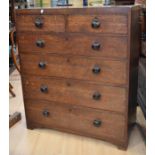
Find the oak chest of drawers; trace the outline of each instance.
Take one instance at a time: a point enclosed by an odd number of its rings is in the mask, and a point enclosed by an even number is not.
[[[136,107],[138,63],[139,49],[139,6],[112,6],[110,7],[98,7],[72,8],[28,9],[16,10],[16,18],[17,34],[20,54],[20,58],[22,82],[27,125],[28,129],[39,128],[50,128],[100,139],[106,140],[126,149],[128,142],[128,126],[135,118]]]

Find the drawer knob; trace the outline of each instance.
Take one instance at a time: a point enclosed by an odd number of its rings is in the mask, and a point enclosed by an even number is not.
[[[42,28],[43,26],[43,20],[40,18],[36,18],[35,22],[35,26],[38,28]]]
[[[101,46],[99,42],[94,42],[92,45],[92,49],[95,50],[99,50]]]
[[[36,46],[42,48],[45,46],[45,41],[43,40],[37,40],[36,42]]]
[[[45,110],[42,112],[43,116],[48,117],[50,114],[50,112],[46,110]]]
[[[40,91],[43,93],[47,93],[48,91],[48,87],[45,85],[44,85],[40,87]]]
[[[100,100],[101,96],[102,95],[98,92],[95,92],[93,95],[93,99],[96,100]]]
[[[100,120],[95,120],[94,119],[93,124],[95,127],[100,127],[102,123],[102,121]]]
[[[93,73],[95,74],[99,74],[101,71],[100,67],[97,65],[95,65],[92,70]]]
[[[38,68],[45,69],[46,65],[46,63],[44,62],[39,62],[38,66],[40,67]]]
[[[98,18],[96,16],[92,21],[92,28],[96,29],[100,27],[100,22]]]

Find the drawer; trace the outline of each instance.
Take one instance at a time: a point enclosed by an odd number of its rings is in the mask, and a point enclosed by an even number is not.
[[[36,15],[18,15],[20,16],[16,16],[16,21],[17,21],[16,25],[19,33],[21,31],[43,32],[47,31],[56,32],[64,32],[65,30],[65,20],[63,15],[40,15],[42,16]]]
[[[64,54],[81,55],[86,56],[109,57],[126,58],[127,56],[127,48],[128,42],[127,37],[119,37],[99,35],[94,36],[90,35],[78,34],[66,34],[58,35],[50,34],[46,35],[40,34],[36,35],[32,34],[21,34],[18,36],[18,40],[20,51],[21,52],[30,53],[51,53]]]
[[[44,78],[32,76],[23,76],[23,83],[24,97],[30,99],[46,100],[61,103],[67,104],[78,105],[94,108],[98,108],[100,109],[113,111],[117,112],[124,113],[126,112],[127,102],[126,98],[127,100],[126,88],[115,87],[109,86],[105,86],[102,84],[94,84],[92,83],[73,80],[62,79],[50,78]]]
[[[67,130],[73,132],[79,133],[83,135],[89,135],[97,138],[104,139],[108,138],[120,140],[120,141],[124,139],[125,135],[125,117],[122,115],[111,113],[104,111],[96,110],[94,109],[68,105],[61,105],[53,102],[47,103],[49,102],[43,102],[35,100],[27,101],[26,99],[26,111],[27,121],[32,124],[36,124],[37,123],[46,128],[54,128],[62,130]]]
[[[67,56],[61,55],[32,55],[22,54],[20,55],[21,61],[21,69],[23,74],[27,74],[31,75],[59,77],[76,79],[89,81],[100,82],[118,84],[126,84],[127,82],[127,72],[126,68],[127,68],[127,61],[108,60],[92,58]]]
[[[101,33],[105,33],[122,34],[127,34],[128,27],[127,24],[128,23],[127,16],[123,15],[115,14],[117,15],[112,14],[114,15],[103,14],[105,15],[95,15],[97,16],[91,15],[69,15],[68,20],[68,26],[67,28],[68,32],[84,32]]]

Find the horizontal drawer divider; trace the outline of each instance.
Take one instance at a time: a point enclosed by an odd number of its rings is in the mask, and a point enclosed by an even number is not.
[[[61,105],[59,106],[65,106],[66,105],[74,108],[79,107],[87,109],[94,109],[98,111],[104,111],[109,112],[114,114],[118,114],[121,115],[126,116],[126,113],[113,111],[109,110],[105,110],[97,108],[89,107],[90,106],[76,105],[77,106],[67,103],[69,104],[64,103],[60,102],[62,103],[59,102],[46,100],[45,99],[43,100],[39,100],[41,99],[38,100],[40,103],[40,101],[44,102],[45,101],[47,104],[48,102],[50,106],[50,102],[57,103]],[[37,101],[37,100],[38,99],[25,98],[24,99],[25,103],[31,101],[32,100],[33,101]],[[26,103],[26,107],[30,109],[41,109],[37,107],[38,108],[30,107],[31,106],[28,107]],[[36,104],[37,106],[37,103]]]
[[[47,53],[49,52],[44,53],[40,52],[33,52],[29,53],[26,51],[22,51],[22,53],[20,49],[21,54],[24,55],[22,54],[27,55],[38,55],[49,56],[47,55],[52,56],[52,55],[57,56],[62,56],[66,57],[64,56],[76,57],[80,57],[90,59],[97,59],[106,60],[110,60],[114,61],[112,60],[117,61],[128,61],[128,58],[122,58],[114,57],[110,56],[112,57],[100,56],[89,56],[83,55],[69,54],[64,54],[50,53],[51,52]]]
[[[128,89],[128,84],[117,84],[111,83],[97,82],[88,80],[84,80],[69,78],[62,77],[48,76],[43,76],[39,75],[40,78],[47,79],[52,79],[50,80],[55,79],[63,79],[75,81],[83,83],[81,82],[84,82],[90,84],[100,85],[107,86],[117,87],[124,88]],[[33,74],[28,74],[22,73],[22,78],[26,78],[27,76],[31,77],[31,76],[35,77],[37,75],[35,74],[31,75]],[[38,74],[37,77],[38,79]]]
[[[91,35],[95,36],[99,36],[112,37],[128,37],[128,33],[126,34],[122,34],[116,33],[118,34],[110,33],[101,33],[97,34],[93,32],[71,32],[67,31],[63,32],[59,32],[47,31],[41,32],[35,31],[37,32],[31,31],[18,31],[18,34],[22,35],[21,34],[21,33],[26,34],[48,34],[49,36],[49,34],[53,35],[51,34],[56,35],[60,35],[75,34],[84,34],[90,36],[88,35],[93,36]]]
[[[49,78],[53,79],[51,78],[60,79],[74,80],[80,82],[81,81],[82,82],[86,82],[87,83],[99,85],[104,84],[102,85],[108,86],[117,87],[124,88],[128,89],[128,84],[120,84],[110,83],[106,82],[108,83],[100,82],[99,82],[87,80],[76,79],[63,77],[48,76],[44,76],[38,75],[36,76],[40,76],[42,78]],[[22,75],[22,79],[24,76],[35,76],[37,75],[35,74],[28,74],[22,73],[21,77]]]

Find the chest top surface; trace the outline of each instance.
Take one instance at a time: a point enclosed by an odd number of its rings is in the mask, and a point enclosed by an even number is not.
[[[18,15],[19,14],[59,14],[57,13],[64,14],[71,14],[83,13],[87,14],[96,13],[120,13],[118,14],[126,13],[130,10],[135,9],[139,7],[139,5],[110,5],[106,6],[102,5],[96,6],[90,6],[88,3],[88,6],[83,6],[82,3],[78,4],[74,4],[71,6],[59,6],[51,1],[43,0],[39,1],[35,1],[30,3],[30,2],[26,4],[26,8],[21,8],[16,10],[16,14]]]

